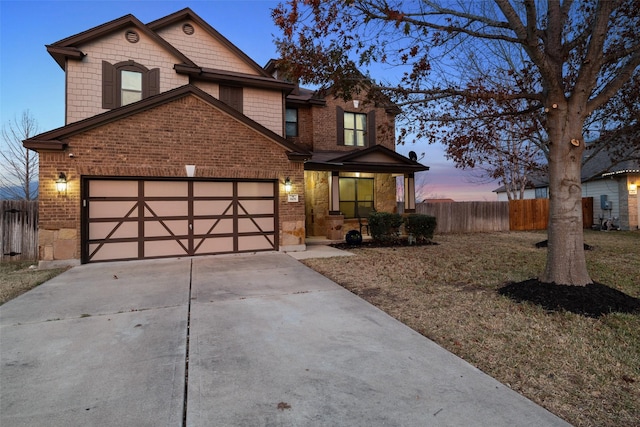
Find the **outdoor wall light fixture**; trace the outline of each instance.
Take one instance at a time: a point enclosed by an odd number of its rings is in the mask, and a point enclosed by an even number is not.
[[[58,178],[55,182],[56,188],[58,192],[58,194],[66,194],[67,190],[67,179],[66,175],[62,172],[60,172]]]
[[[628,188],[630,196],[631,195],[637,195],[637,184],[635,183],[630,183]]]
[[[292,189],[292,185],[291,181],[289,177],[287,177],[284,183],[285,189],[285,190],[288,194]]]

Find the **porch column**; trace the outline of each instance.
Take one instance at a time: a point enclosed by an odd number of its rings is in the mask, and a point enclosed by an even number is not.
[[[332,171],[329,180],[329,215],[340,215],[339,200],[339,171]]]
[[[404,175],[404,213],[415,213],[416,206],[415,197],[415,180],[414,173],[409,173]]]

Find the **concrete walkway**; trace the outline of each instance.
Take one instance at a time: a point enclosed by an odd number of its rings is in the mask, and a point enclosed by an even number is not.
[[[76,267],[0,307],[0,423],[1,427],[26,426],[383,426],[562,426],[566,423],[284,253],[93,264]]]

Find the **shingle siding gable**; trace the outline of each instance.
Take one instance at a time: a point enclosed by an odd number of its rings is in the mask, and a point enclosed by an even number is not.
[[[209,34],[200,26],[196,23],[189,20],[185,20],[162,29],[158,30],[157,34],[175,47],[197,64],[199,67],[216,69],[242,73],[253,75],[258,75],[255,70],[239,58],[225,46]],[[185,34],[182,28],[185,23],[191,24],[194,28],[195,32],[191,35]]]
[[[102,61],[106,61],[112,64],[128,60],[132,60],[143,65],[149,69],[159,68],[159,91],[167,91],[188,84],[188,77],[175,73],[173,66],[177,59],[170,54],[165,49],[143,34],[140,34],[140,40],[136,43],[131,43],[126,40],[124,34],[126,30],[122,29],[100,39],[78,47],[86,54],[82,61],[69,61],[67,67],[67,85],[66,124],[71,123],[106,112],[102,107]]]

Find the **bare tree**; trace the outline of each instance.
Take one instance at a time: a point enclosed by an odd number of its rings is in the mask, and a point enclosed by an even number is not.
[[[434,198],[435,196],[433,192],[429,191],[429,175],[424,172],[417,172],[414,177],[415,191],[415,199],[416,203],[420,203],[429,198]],[[404,202],[405,196],[404,187],[404,178],[400,176],[396,178],[396,193],[398,202]]]
[[[468,132],[474,128],[475,113],[484,111],[488,117],[524,117],[535,114],[539,119],[546,138],[541,147],[546,156],[550,194],[547,263],[539,278],[542,282],[573,285],[586,285],[592,282],[587,270],[583,244],[581,190],[581,172],[585,141],[585,126],[594,113],[606,107],[629,108],[625,93],[632,99],[640,90],[640,5],[637,0],[495,0],[491,1],[311,0],[290,0],[273,10],[274,21],[283,31],[277,43],[283,59],[282,65],[292,76],[306,83],[330,85],[347,100],[359,76],[358,68],[379,64],[399,67],[402,72],[397,84],[378,82],[382,92],[402,107],[405,113],[399,137],[430,138],[463,147],[493,134],[481,131],[470,137]],[[474,58],[482,67],[466,67],[459,54],[468,59],[469,45],[478,54]],[[628,113],[612,116],[604,133],[614,131]],[[465,132],[453,132],[451,124],[466,121]],[[493,53],[507,46],[510,60]],[[482,75],[474,73],[474,68],[483,70]]]
[[[38,154],[24,147],[22,141],[38,134],[38,126],[35,119],[27,109],[19,118],[15,118],[2,128],[2,135],[4,146],[0,153],[3,164],[0,170],[0,184],[4,191],[10,198],[32,200],[38,198],[38,187],[33,184],[38,176]]]

